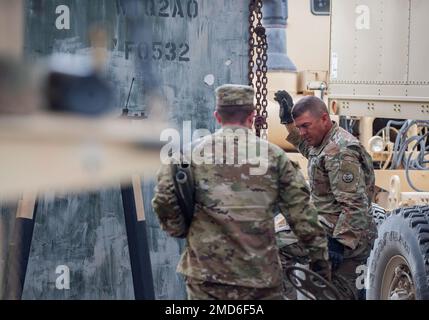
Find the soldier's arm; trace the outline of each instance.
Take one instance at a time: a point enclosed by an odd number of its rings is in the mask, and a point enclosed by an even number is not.
[[[342,210],[333,232],[333,237],[346,246],[352,249],[356,248],[363,234],[370,226],[370,217],[368,214],[368,196],[366,192],[365,176],[359,161],[359,155],[354,151],[350,149],[346,149],[333,156],[325,157],[325,167],[328,173],[331,189],[335,198],[341,204]]]
[[[152,203],[153,208],[159,220],[162,229],[167,232],[170,236],[175,237],[182,238],[186,237],[188,230],[186,226],[184,218],[181,213],[178,201],[175,192],[173,179],[170,165],[162,165],[158,173],[158,182],[155,188],[155,194]]]
[[[309,151],[309,147],[307,143],[302,139],[297,128],[296,127],[293,123],[289,124],[285,124],[288,131],[288,135],[286,138],[286,140],[296,147],[301,154],[305,157],[308,158]]]
[[[308,251],[312,261],[322,260],[326,261],[328,259],[326,234],[323,228],[318,221],[316,210],[310,201],[310,193],[303,176],[299,169],[299,167],[289,160],[286,155],[282,155],[279,160],[280,176],[279,182],[280,186],[279,197],[279,207],[296,236],[301,243]]]

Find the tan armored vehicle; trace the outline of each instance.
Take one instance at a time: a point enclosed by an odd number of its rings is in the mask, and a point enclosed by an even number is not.
[[[270,93],[282,88],[296,93],[295,100],[306,94],[321,95],[320,91],[310,90],[326,81],[328,89],[324,97],[332,114],[338,117],[339,124],[357,136],[372,155],[376,172],[377,194],[373,214],[378,224],[379,234],[367,265],[365,286],[367,290],[367,299],[389,299],[394,300],[429,299],[429,199],[427,142],[429,123],[429,63],[428,59],[429,41],[425,34],[429,26],[426,16],[429,11],[429,2],[423,0],[367,1],[330,0],[330,17],[311,15],[310,4],[291,0],[289,4],[288,49],[291,60],[297,59],[298,70],[288,77],[297,76],[296,81],[278,81],[281,75],[271,74]],[[271,130],[270,139],[286,149],[292,150],[284,141],[285,129],[275,123],[277,110],[272,99],[270,125]],[[320,57],[329,58],[329,70],[324,68],[323,60],[314,68]],[[302,162],[301,166],[305,169],[305,160],[292,153],[292,157]],[[329,1],[310,1],[312,5],[319,3],[325,4]],[[300,25],[301,30],[295,30],[295,22]],[[328,78],[323,77],[328,70]],[[329,49],[325,47],[329,43]]]

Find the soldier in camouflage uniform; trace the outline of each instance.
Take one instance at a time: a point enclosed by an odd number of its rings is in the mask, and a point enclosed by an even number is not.
[[[287,157],[282,149],[256,137],[251,130],[255,113],[253,104],[254,94],[252,87],[237,85],[223,85],[216,90],[217,107],[214,115],[223,128],[212,134],[200,139],[194,145],[191,166],[195,183],[195,210],[192,222],[188,228],[180,211],[174,188],[170,165],[162,165],[158,177],[158,182],[152,204],[163,229],[173,237],[186,238],[187,243],[178,266],[177,271],[185,276],[189,299],[282,299],[282,271],[274,231],[274,213],[278,207],[281,210],[300,241],[308,250],[313,269],[328,278],[330,274],[326,234],[317,219],[317,214],[310,202],[309,191],[302,175],[297,168]],[[255,158],[250,158],[245,162],[238,164],[236,159],[240,154],[259,155],[252,150],[257,146],[262,154],[263,146],[267,152],[260,160],[267,163],[266,171],[261,174],[252,173]],[[224,152],[221,157],[210,163],[196,164],[194,157],[196,153],[200,155],[204,151],[216,149],[219,145],[223,151],[233,146],[232,153]],[[238,131],[247,138],[247,144],[240,143],[241,136],[237,139]],[[227,161],[232,154],[234,165]],[[229,140],[233,134],[235,139]],[[257,144],[250,143],[253,139]],[[226,141],[232,141],[229,145]]]
[[[319,214],[319,219],[327,232],[329,243],[329,254],[332,265],[333,274],[345,279],[355,295],[363,298],[363,292],[356,287],[357,267],[361,265],[365,265],[374,241],[376,230],[370,211],[374,190],[374,183],[375,179],[371,158],[364,148],[354,136],[343,129],[330,119],[325,103],[320,99],[314,96],[304,97],[294,107],[292,99],[286,91],[278,91],[274,99],[280,103],[280,114],[281,122],[286,124],[289,134],[286,139],[295,146],[308,160],[308,169],[311,192],[311,198]]]

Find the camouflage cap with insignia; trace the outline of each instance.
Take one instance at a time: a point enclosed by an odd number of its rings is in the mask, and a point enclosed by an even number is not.
[[[216,89],[216,104],[218,108],[221,107],[253,106],[254,102],[254,89],[250,86],[244,85],[230,84],[226,84],[221,86]]]

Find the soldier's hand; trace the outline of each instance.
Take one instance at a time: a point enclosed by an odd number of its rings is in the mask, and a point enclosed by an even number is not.
[[[331,281],[331,267],[329,262],[325,260],[317,260],[315,261],[311,261],[310,264],[310,270],[311,270],[316,273],[323,277],[323,278],[329,282]]]
[[[293,119],[291,113],[293,105],[293,100],[292,98],[287,91],[283,90],[279,90],[275,94],[274,100],[278,102],[280,106],[280,110],[279,114],[280,120],[282,124],[289,124],[293,123]]]
[[[328,244],[329,258],[331,262],[332,266],[332,271],[336,271],[340,266],[343,262],[344,258],[344,245],[339,242],[334,238],[329,237],[328,240]]]

